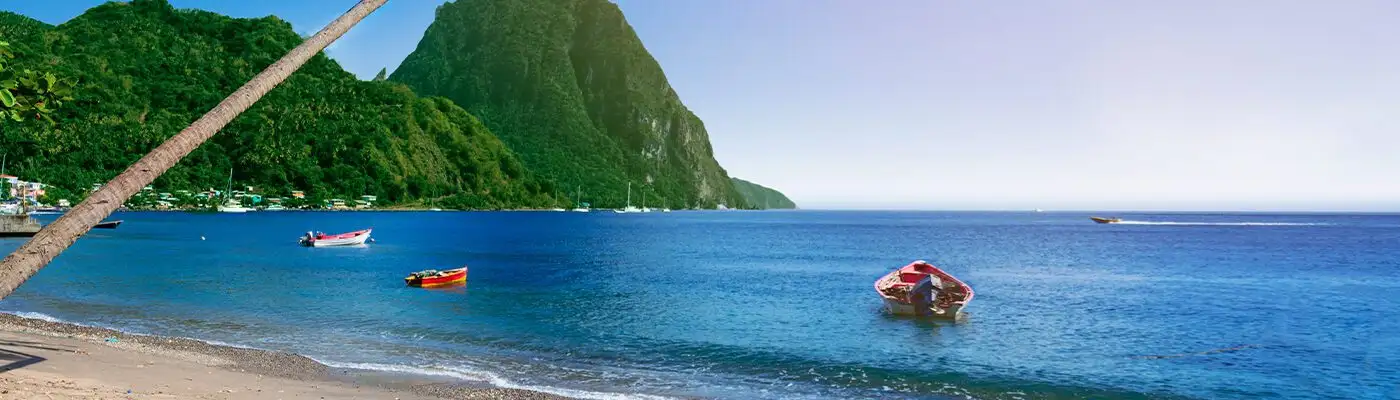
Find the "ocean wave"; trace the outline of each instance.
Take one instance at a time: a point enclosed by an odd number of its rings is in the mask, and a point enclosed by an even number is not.
[[[470,381],[483,382],[495,387],[535,391],[572,398],[599,400],[667,400],[672,398],[663,396],[640,394],[601,392],[542,386],[527,385],[518,383],[492,372],[472,368],[456,366],[439,366],[417,367],[393,364],[363,363],[346,363],[312,359],[330,367],[337,368],[446,377]]]
[[[1320,226],[1333,225],[1329,223],[1284,222],[1197,222],[1175,221],[1138,221],[1124,220],[1116,223],[1122,225],[1163,225],[1186,226]]]
[[[28,319],[35,319],[55,323],[60,323],[76,325],[81,325],[54,317],[50,315],[36,312],[20,311],[0,311],[0,313],[5,313]]]

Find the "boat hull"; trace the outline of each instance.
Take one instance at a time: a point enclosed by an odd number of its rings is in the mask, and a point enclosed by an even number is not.
[[[1108,218],[1094,217],[1090,217],[1090,219],[1097,223],[1102,224],[1106,224],[1117,223],[1121,221],[1120,219],[1116,218]]]
[[[965,283],[940,269],[923,261],[918,261],[895,270],[875,281],[874,288],[877,294],[882,298],[884,309],[891,314],[915,316],[943,319],[957,319],[963,316],[963,310],[975,296],[975,292]],[[931,278],[937,280],[939,289],[933,293],[936,297],[931,299],[925,298],[926,303],[921,306],[912,301],[913,293],[918,285]]]
[[[885,311],[893,315],[910,316],[918,316],[919,314],[913,304],[889,298],[883,298]],[[959,318],[964,315],[961,310],[967,305],[964,303],[954,303],[953,305],[941,310],[937,310],[929,316],[934,318],[953,319]]]
[[[467,279],[468,268],[461,268],[445,271],[446,274],[442,276],[421,278],[411,276],[405,278],[405,282],[408,286],[415,287],[439,287],[455,285],[465,283]]]
[[[317,238],[313,240],[308,240],[304,238],[302,241],[302,245],[310,247],[326,247],[349,246],[362,245],[366,243],[370,237],[372,230],[367,229],[359,232],[352,232],[355,234],[347,237],[339,237],[347,234],[336,235],[328,237]]]
[[[104,221],[97,224],[92,227],[95,229],[115,229],[124,221],[120,220],[114,221]]]

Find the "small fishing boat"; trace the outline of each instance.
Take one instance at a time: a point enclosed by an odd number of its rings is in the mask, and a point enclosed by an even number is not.
[[[103,221],[93,226],[94,229],[115,229],[124,221],[120,220],[116,220],[114,221]]]
[[[974,290],[963,282],[940,269],[924,261],[920,260],[895,270],[876,281],[873,286],[883,300],[886,309],[892,314],[903,315],[928,316],[938,318],[955,319],[962,315],[962,310],[974,297]]]
[[[359,245],[364,244],[370,238],[371,228],[359,231],[330,235],[319,232],[314,233],[309,232],[300,239],[300,244],[304,246],[313,247],[323,247],[338,246]]]
[[[1118,223],[1121,222],[1121,219],[1117,218],[1090,217],[1090,219],[1097,223],[1104,224]]]
[[[443,271],[433,270],[426,270],[413,273],[404,278],[406,285],[414,287],[437,287],[463,283],[467,280],[468,268],[464,267],[461,268]]]

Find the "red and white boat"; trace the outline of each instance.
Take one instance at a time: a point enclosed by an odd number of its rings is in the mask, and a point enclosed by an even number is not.
[[[309,232],[300,239],[300,244],[304,246],[313,247],[345,246],[352,245],[360,245],[365,243],[370,239],[371,229],[365,229],[357,231],[345,233],[328,235],[324,233],[320,232],[313,233]]]
[[[898,269],[877,280],[874,284],[875,291],[882,297],[886,309],[893,314],[925,316],[940,318],[956,319],[962,315],[962,310],[974,297],[974,290],[965,283],[940,269],[924,261],[920,260]]]
[[[406,285],[416,287],[436,287],[447,286],[464,283],[467,279],[468,267],[442,271],[434,270],[427,270],[413,273],[404,278]]]

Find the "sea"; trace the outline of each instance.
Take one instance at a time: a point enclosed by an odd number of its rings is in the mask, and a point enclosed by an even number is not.
[[[1217,213],[1121,213],[1121,224],[1095,224],[1083,212],[679,211],[643,214],[534,212],[257,212],[246,214],[118,213],[119,229],[92,231],[0,304],[0,311],[24,316],[301,354],[337,368],[418,375],[472,384],[531,389],[585,399],[717,398],[722,399],[1400,399],[1400,215]],[[916,259],[932,262],[975,288],[977,294],[961,321],[933,321],[887,315],[872,286],[877,278]],[[375,242],[359,248],[303,248],[296,243],[306,231],[342,232],[372,227]],[[402,278],[411,271],[470,267],[466,286],[433,290],[406,287]],[[24,239],[3,239],[0,251],[13,251]]]

